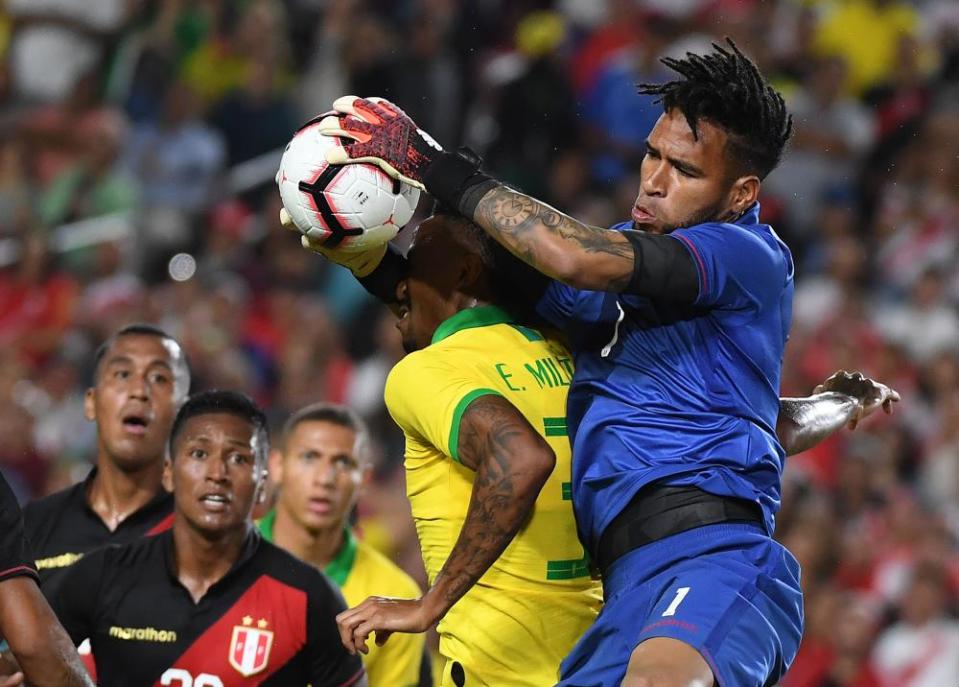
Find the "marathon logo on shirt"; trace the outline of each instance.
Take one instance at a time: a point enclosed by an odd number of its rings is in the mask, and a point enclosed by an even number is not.
[[[175,631],[169,630],[162,630],[152,627],[141,627],[143,628],[111,626],[109,629],[109,636],[115,639],[167,643],[172,643],[177,641],[177,636]]]
[[[82,553],[69,553],[69,552],[54,556],[36,560],[35,565],[38,570],[63,568],[71,566],[84,556]]]

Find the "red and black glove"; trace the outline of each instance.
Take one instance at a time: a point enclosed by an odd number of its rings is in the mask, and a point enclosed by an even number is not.
[[[332,164],[365,163],[375,164],[391,177],[428,191],[437,199],[471,218],[476,204],[484,194],[499,183],[479,170],[479,157],[469,152],[450,153],[446,151],[428,134],[419,128],[403,110],[386,100],[379,98],[364,99],[353,96],[344,96],[334,102],[333,107],[341,116],[326,117],[321,123],[319,129],[322,134],[355,141],[330,149],[327,153],[327,161]]]

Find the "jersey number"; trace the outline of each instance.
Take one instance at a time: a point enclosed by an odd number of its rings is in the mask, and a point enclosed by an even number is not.
[[[177,687],[224,687],[222,680],[217,676],[205,673],[202,673],[194,677],[187,670],[176,668],[170,668],[164,672],[159,683],[164,686]]]
[[[690,587],[681,587],[677,589],[675,597],[667,608],[662,614],[662,617],[674,616],[679,606],[687,595],[690,590]]]

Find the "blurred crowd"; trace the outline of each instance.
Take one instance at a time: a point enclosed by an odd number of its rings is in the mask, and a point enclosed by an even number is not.
[[[737,41],[787,97],[796,131],[784,162],[763,185],[763,214],[793,249],[797,266],[793,327],[783,377],[783,395],[804,395],[836,368],[858,369],[900,390],[901,408],[788,461],[777,535],[802,562],[807,616],[806,641],[783,687],[959,685],[959,144],[959,4],[952,0],[267,0],[6,0],[0,15],[0,467],[22,500],[72,484],[88,471],[96,437],[81,405],[94,347],[122,323],[157,322],[183,343],[195,373],[195,388],[234,388],[251,393],[279,424],[290,412],[319,398],[348,403],[370,420],[377,437],[377,477],[359,511],[362,534],[415,573],[421,568],[402,487],[402,439],[382,406],[383,381],[402,352],[390,315],[340,270],[304,251],[278,223],[279,200],[272,179],[282,149],[295,127],[346,93],[387,96],[446,146],[469,144],[497,176],[581,219],[604,226],[622,219],[634,201],[644,142],[662,107],[635,94],[635,84],[670,78],[657,58],[702,49],[726,35]]]

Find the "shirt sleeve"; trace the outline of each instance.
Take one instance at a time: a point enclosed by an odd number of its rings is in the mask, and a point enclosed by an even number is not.
[[[572,316],[579,290],[554,280],[549,284],[536,306],[536,313],[553,326],[561,330],[565,329]]]
[[[4,477],[0,474],[0,581],[23,575],[37,578],[37,573],[31,552],[24,534],[24,524],[22,512],[12,490]]]
[[[316,583],[308,594],[308,634],[309,656],[309,675],[311,687],[349,687],[357,683],[365,672],[360,657],[351,655],[342,644],[335,618],[337,614],[348,609],[340,593],[326,577],[317,571]]]
[[[768,242],[751,231],[730,224],[702,224],[689,229],[678,229],[670,235],[679,240],[691,254],[697,271],[699,286],[695,305],[727,310],[758,310],[772,298],[779,298],[792,270],[791,259],[788,252],[778,239]]]
[[[94,634],[94,619],[99,596],[100,585],[106,568],[106,558],[113,547],[106,547],[85,555],[70,567],[62,583],[49,601],[54,612],[76,646]]]
[[[481,396],[490,394],[503,395],[498,391],[486,386],[483,381],[474,377],[464,368],[428,349],[408,355],[395,366],[387,379],[384,397],[390,414],[409,439],[413,439],[433,447],[458,461],[459,426],[464,413],[472,401]]]

